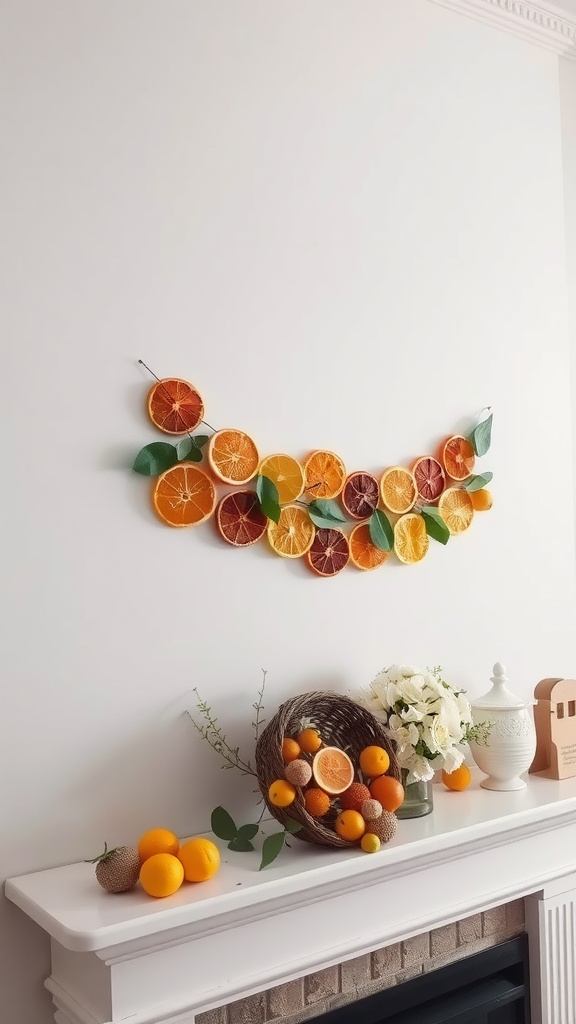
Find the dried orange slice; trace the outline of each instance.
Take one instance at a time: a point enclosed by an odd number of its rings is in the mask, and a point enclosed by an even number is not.
[[[380,482],[380,493],[384,504],[389,511],[398,514],[406,513],[412,508],[418,495],[418,490],[414,476],[408,469],[398,466],[393,466],[383,472]]]
[[[192,463],[183,462],[163,472],[157,479],[152,494],[153,507],[160,518],[171,527],[188,527],[203,522],[213,513],[216,503],[216,492],[213,482],[205,472]]]
[[[472,445],[464,436],[454,435],[445,442],[441,450],[441,458],[447,474],[453,479],[459,481],[464,480],[473,473],[475,462],[475,454]]]
[[[196,389],[188,382],[179,378],[165,378],[154,384],[149,392],[147,402],[149,415],[154,425],[164,432],[170,434],[177,435],[186,433],[195,429],[202,420],[204,413],[204,406],[202,398]]]
[[[278,491],[278,504],[287,504],[295,500],[301,495],[304,488],[304,470],[298,461],[290,456],[283,454],[275,454],[266,457],[261,463],[258,472],[269,479],[275,484]]]
[[[342,749],[335,747],[322,747],[315,756],[312,765],[313,776],[318,786],[325,792],[331,795],[337,795],[347,790],[354,780],[354,768],[350,757]]]
[[[318,575],[326,577],[333,576],[340,572],[348,563],[350,556],[348,540],[344,534],[337,530],[321,528],[317,531],[307,555],[307,559],[310,567]]]
[[[290,505],[284,507],[281,511],[278,524],[270,520],[267,529],[268,541],[275,552],[282,557],[296,558],[305,554],[314,542],[315,528],[306,511],[301,507]]]
[[[419,514],[409,513],[401,516],[394,526],[394,549],[399,560],[406,564],[413,564],[422,560],[428,551],[429,539],[424,520]]]
[[[239,490],[226,495],[220,500],[216,512],[216,521],[218,530],[223,539],[233,546],[247,546],[257,542],[266,531],[268,520],[261,510],[256,493],[249,490]]]
[[[419,498],[424,502],[433,503],[438,499],[444,488],[445,484],[445,477],[443,468],[438,460],[430,456],[425,456],[417,459],[412,468],[412,472],[416,483]]]
[[[248,435],[238,429],[224,429],[213,433],[208,446],[208,459],[210,466],[217,477],[226,483],[233,484],[245,484],[255,476],[258,470],[259,456],[255,443]]]
[[[474,515],[474,509],[471,496],[466,490],[456,487],[450,487],[441,496],[438,503],[438,509],[451,534],[459,534],[465,531],[471,525]]]
[[[378,482],[375,477],[366,472],[354,472],[346,478],[341,495],[341,499],[344,509],[354,519],[365,519],[370,517],[372,513],[377,507],[379,499],[379,493]]]
[[[367,571],[376,568],[384,563],[389,558],[389,552],[382,550],[374,545],[371,539],[369,525],[362,523],[354,527],[349,536],[350,561],[359,569]]]
[[[304,466],[306,492],[311,499],[332,499],[338,496],[342,491],[346,477],[346,469],[341,459],[332,452],[324,450],[316,450],[311,453],[306,460]]]

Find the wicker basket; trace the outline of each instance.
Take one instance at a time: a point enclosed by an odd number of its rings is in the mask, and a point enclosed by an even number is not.
[[[368,745],[382,746],[390,756],[390,765],[387,774],[400,781],[400,773],[394,747],[380,724],[371,713],[346,696],[330,692],[309,692],[286,701],[270,721],[258,739],[255,756],[259,784],[265,801],[272,815],[283,825],[290,819],[299,821],[303,827],[296,835],[299,839],[319,845],[348,849],[351,843],[337,835],[332,826],[339,811],[334,807],[321,819],[311,817],[305,809],[302,791],[298,788],[295,801],[286,809],[271,805],[268,799],[269,786],[277,779],[283,778],[285,769],[281,748],[285,737],[296,736],[300,730],[300,720],[304,717],[311,719],[319,731],[326,746],[337,746],[348,753],[357,771],[356,779],[361,782],[358,766],[360,752]]]

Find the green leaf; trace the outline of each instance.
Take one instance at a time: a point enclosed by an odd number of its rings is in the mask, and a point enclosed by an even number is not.
[[[132,467],[135,472],[147,476],[156,476],[175,465],[179,461],[177,451],[175,446],[166,442],[153,442],[141,449],[136,458]]]
[[[286,833],[295,834],[300,831],[304,827],[301,823],[291,818],[287,818],[285,826]]]
[[[209,440],[209,435],[195,435],[193,439],[197,447],[200,448],[204,447]]]
[[[261,864],[259,870],[261,870],[270,864],[278,857],[284,845],[286,834],[284,830],[267,836],[263,843]]]
[[[235,822],[227,811],[223,807],[219,806],[212,811],[211,820],[211,827],[216,836],[224,840],[234,840],[237,834],[237,828]]]
[[[239,827],[237,833],[237,837],[248,841],[252,839],[257,835],[259,828],[259,824],[246,824]]]
[[[278,524],[281,511],[278,498],[278,491],[274,482],[264,475],[258,475],[256,479],[256,492],[262,513],[269,519]]]
[[[493,479],[493,472],[485,472],[487,473],[472,476],[465,481],[463,485],[464,489],[470,492],[473,492],[481,489]]]
[[[203,457],[201,449],[196,444],[194,439],[190,437],[185,437],[178,442],[176,448],[179,462],[184,460],[188,461],[197,462],[201,462]]]
[[[372,515],[369,525],[370,536],[373,544],[382,551],[390,551],[394,543],[394,535],[392,526],[387,516],[383,511],[376,509]]]
[[[483,456],[489,450],[491,442],[491,432],[493,417],[491,412],[487,418],[476,426],[469,438],[472,445],[477,456]]]
[[[421,510],[421,515],[424,520],[427,534],[437,541],[445,545],[450,538],[450,532],[437,509],[429,507]]]
[[[242,839],[238,833],[228,844],[229,849],[235,852],[248,852],[254,850],[253,844],[247,839]]]
[[[318,528],[338,528],[347,522],[346,518],[336,502],[328,499],[317,499],[308,504],[308,513],[311,520]]]

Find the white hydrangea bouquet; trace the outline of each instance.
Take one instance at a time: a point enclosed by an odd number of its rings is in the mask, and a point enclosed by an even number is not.
[[[474,739],[478,742],[486,742],[489,724],[473,725],[470,705],[464,691],[456,689],[443,679],[440,666],[424,671],[411,666],[392,665],[379,673],[367,688],[356,695],[356,699],[384,724],[397,745],[398,763],[408,783],[431,780],[438,766],[449,773],[457,769],[464,762],[464,753],[459,746]]]

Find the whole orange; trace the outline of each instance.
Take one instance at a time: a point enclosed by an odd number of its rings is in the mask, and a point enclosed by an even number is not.
[[[366,830],[366,824],[362,816],[358,811],[352,810],[344,810],[337,816],[334,827],[337,833],[340,837],[350,841],[356,841],[360,839]]]
[[[361,750],[359,761],[361,770],[364,775],[369,778],[374,778],[383,775],[388,769],[390,765],[390,759],[386,749],[376,745],[371,745]]]
[[[473,508],[478,511],[482,511],[489,510],[492,506],[492,496],[490,491],[484,487],[478,490],[469,494],[472,501]]]
[[[220,852],[217,846],[210,840],[203,838],[193,838],[182,845],[179,851],[178,858],[183,866],[184,878],[190,882],[201,882],[210,879],[218,870],[220,866]]]
[[[180,843],[178,837],[171,831],[165,828],[155,828],[148,831],[141,836],[137,845],[141,863],[145,862],[148,858],[156,854],[163,853],[177,855]]]
[[[278,779],[270,785],[268,793],[269,799],[271,804],[277,807],[287,807],[293,802],[296,796],[296,789],[291,783],[283,779]]]
[[[304,791],[304,800],[306,811],[313,817],[322,817],[328,812],[331,803],[329,795],[319,788],[311,788]]]
[[[311,754],[317,752],[322,744],[322,740],[318,730],[311,728],[303,729],[298,736],[298,743],[303,751]]]
[[[282,754],[285,765],[298,758],[302,750],[296,740],[286,737],[282,743]]]
[[[404,797],[404,790],[400,782],[391,776],[383,775],[372,781],[369,787],[371,797],[380,802],[385,811],[394,812],[402,804]]]
[[[464,764],[450,773],[442,770],[442,780],[444,784],[449,790],[456,791],[462,791],[468,787],[472,779],[472,775],[468,766]]]
[[[143,888],[149,895],[159,898],[170,896],[180,888],[185,876],[184,868],[179,858],[169,853],[157,853],[148,857],[142,865],[140,870],[139,881]]]

